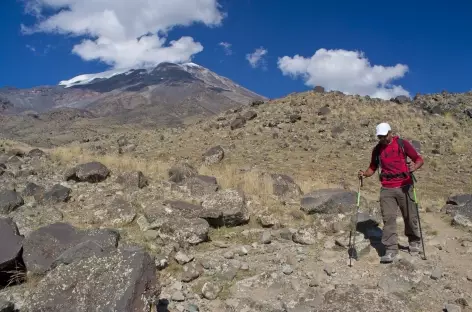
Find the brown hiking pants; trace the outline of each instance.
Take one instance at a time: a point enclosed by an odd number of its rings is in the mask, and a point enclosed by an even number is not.
[[[418,223],[418,217],[413,195],[413,186],[409,185],[399,188],[386,188],[382,187],[380,193],[380,206],[384,225],[382,237],[382,243],[386,248],[386,250],[397,251],[398,249],[398,242],[396,218],[397,218],[397,207],[399,207],[403,217],[405,226],[405,234],[408,238],[409,243],[421,241]]]

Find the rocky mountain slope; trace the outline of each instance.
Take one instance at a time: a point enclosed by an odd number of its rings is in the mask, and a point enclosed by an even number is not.
[[[248,104],[255,100],[260,100],[264,98],[217,74],[203,67],[193,63],[180,64],[162,63],[155,67],[144,69],[131,69],[88,75],[82,75],[62,82],[57,86],[44,86],[30,89],[0,88],[0,114],[3,114],[1,131],[14,133],[13,129],[34,125],[33,129],[44,128],[45,132],[51,127],[60,131],[68,131],[69,126],[60,121],[50,124],[51,111],[58,115],[68,115],[73,108],[80,114],[85,111],[93,118],[100,118],[99,124],[135,124],[151,126],[174,126],[182,124],[186,118],[210,116],[231,108]]]
[[[472,121],[466,114],[434,114],[412,103],[401,104],[356,96],[311,91],[228,110],[209,118],[199,120],[180,128],[144,129],[117,127],[105,135],[97,133],[83,141],[39,150],[29,144],[4,140],[1,153],[0,234],[0,262],[1,274],[0,306],[21,311],[60,311],[72,307],[77,311],[288,311],[365,311],[370,312],[471,311],[472,291],[472,238],[472,172],[470,166],[472,139],[469,134]],[[376,142],[374,127],[380,121],[389,121],[396,133],[412,141],[425,159],[425,164],[416,175],[426,253],[426,260],[403,249],[397,262],[389,265],[379,264],[381,225],[378,200],[379,183],[375,177],[365,180],[361,192],[360,218],[356,228],[356,247],[359,257],[350,264],[347,249],[357,193],[357,170],[367,168],[371,150]],[[398,222],[400,245],[407,246],[400,217]],[[436,105],[435,95],[426,95],[423,101]],[[468,94],[450,95],[448,101],[456,97],[467,99]]]

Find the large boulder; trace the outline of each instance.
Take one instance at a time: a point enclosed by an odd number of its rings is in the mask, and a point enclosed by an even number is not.
[[[205,219],[213,226],[236,226],[245,224],[249,221],[250,217],[246,202],[245,195],[240,191],[232,189],[227,189],[216,193],[208,195],[203,198],[202,206],[204,209],[200,217]]]
[[[305,194],[301,199],[301,210],[309,214],[317,213],[324,214],[328,214],[347,213],[352,212],[353,206],[356,206],[357,197],[357,193],[353,191],[349,191],[342,189],[321,189],[316,191]]]
[[[160,238],[164,240],[169,240],[183,244],[195,245],[207,241],[210,225],[206,220],[195,216],[192,212],[192,208],[198,209],[198,206],[183,202],[168,202],[166,207],[157,205],[145,211],[145,215],[139,218],[138,221],[143,231],[144,230],[156,230]]]
[[[70,180],[74,180],[78,182],[86,182],[95,183],[103,181],[109,176],[110,172],[106,166],[99,162],[91,162],[87,163],[81,164],[73,168],[68,170],[65,175],[66,181]]]
[[[149,254],[143,250],[135,248],[121,248],[115,251],[99,256],[94,256],[77,261],[67,265],[60,265],[44,277],[25,299],[23,306],[24,311],[40,311],[59,312],[72,311],[77,312],[100,311],[147,312],[151,311],[151,304],[160,293],[160,286],[156,276],[155,263]]]
[[[0,214],[8,214],[24,204],[24,200],[16,191],[12,190],[0,190]]]
[[[17,225],[19,230],[22,235],[27,236],[33,231],[43,226],[59,222],[63,220],[63,216],[62,212],[57,209],[52,205],[39,206],[34,204],[32,205],[25,205],[17,209],[10,214],[14,221]]]
[[[40,228],[30,233],[23,243],[23,259],[28,272],[39,274],[45,273],[50,269],[57,258],[64,252],[86,241],[93,241],[100,245],[102,249],[106,251],[115,249],[117,247],[119,236],[118,232],[107,229],[80,230],[66,223],[59,222],[46,226]]]
[[[4,286],[8,284],[15,271],[18,271],[22,263],[21,255],[23,238],[20,234],[16,225],[11,218],[0,218],[0,286]]]

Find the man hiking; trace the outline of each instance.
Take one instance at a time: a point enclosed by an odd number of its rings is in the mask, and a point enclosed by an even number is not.
[[[394,260],[398,253],[398,249],[397,226],[396,222],[397,214],[397,207],[399,207],[403,217],[405,226],[405,234],[408,238],[409,244],[409,250],[411,254],[418,254],[420,250],[421,240],[418,222],[418,216],[413,195],[413,182],[410,173],[416,171],[422,166],[424,162],[421,156],[408,141],[392,135],[391,126],[387,123],[381,123],[376,126],[376,135],[380,142],[374,147],[369,167],[366,171],[359,171],[359,177],[371,177],[379,168],[379,177],[381,182],[380,199],[380,207],[384,225],[382,237],[382,243],[385,247],[386,251],[380,261],[383,263],[390,263]],[[414,162],[408,164],[406,157],[407,156]]]

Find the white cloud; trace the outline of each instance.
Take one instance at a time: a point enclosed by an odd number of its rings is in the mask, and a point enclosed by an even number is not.
[[[232,44],[227,42],[220,42],[219,45],[223,47],[224,50],[226,55],[231,55],[232,53],[232,49],[231,51]]]
[[[36,48],[34,46],[27,44],[26,43],[26,48],[32,51],[32,52],[36,52]]]
[[[157,64],[164,61],[177,62],[189,62],[193,55],[202,51],[204,46],[190,37],[183,37],[166,44],[168,31],[177,26],[189,26],[195,23],[202,23],[211,27],[221,25],[224,15],[221,11],[217,0],[69,0],[23,0],[25,4],[25,10],[31,14],[37,17],[38,23],[32,27],[22,26],[22,30],[26,33],[42,32],[86,37],[81,43],[74,46],[72,51],[85,60],[100,60],[116,68],[133,67],[143,66],[149,63]],[[42,14],[52,10],[56,13],[46,16]]]
[[[252,53],[246,55],[246,59],[249,61],[250,65],[254,68],[256,68],[261,65],[265,68],[265,61],[263,57],[267,54],[268,51],[262,47],[261,47],[257,49]]]
[[[393,66],[371,65],[367,58],[365,58],[364,53],[355,51],[319,49],[311,58],[307,58],[297,55],[293,57],[285,56],[278,59],[278,66],[283,74],[295,78],[301,77],[307,86],[313,87],[317,85],[323,86],[327,91],[334,90],[341,91],[347,94],[352,94],[367,95],[378,98],[387,99],[400,95],[405,95],[410,96],[409,92],[398,85],[391,85],[392,81],[403,77],[408,70],[408,66],[401,64],[397,64]]]

